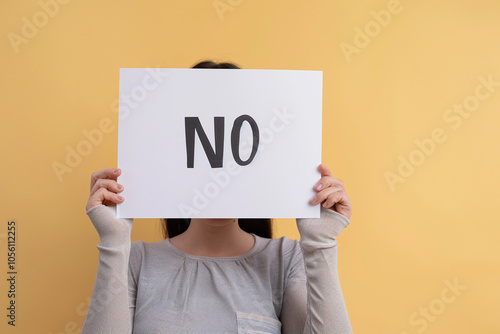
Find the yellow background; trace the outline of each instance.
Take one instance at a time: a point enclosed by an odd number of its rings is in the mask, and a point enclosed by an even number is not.
[[[5,0],[0,3],[1,30],[0,93],[1,112],[0,219],[2,278],[7,271],[5,239],[8,218],[18,221],[17,327],[6,326],[7,286],[4,277],[0,284],[1,333],[79,333],[96,274],[99,239],[85,212],[91,172],[117,164],[117,114],[111,106],[118,96],[119,67],[188,67],[205,58],[233,61],[247,69],[324,70],[323,162],[330,167],[336,177],[344,181],[353,205],[352,224],[339,236],[339,271],[345,300],[355,333],[407,334],[422,333],[500,333],[499,307],[500,293],[500,221],[498,213],[500,157],[499,153],[500,86],[454,129],[442,118],[448,109],[474,95],[481,76],[500,82],[500,2],[491,0],[401,0],[389,23],[377,30],[373,14],[394,5],[391,1],[308,1],[220,0],[232,9],[218,14],[213,0],[141,1],[68,1],[33,36],[15,48],[9,39],[10,33],[22,36],[23,20],[43,19],[39,2]],[[59,181],[53,169],[53,162],[65,163],[67,145],[73,149],[85,139],[82,131],[96,129],[102,119],[111,119],[115,129]],[[407,177],[391,190],[384,173],[397,173],[400,155],[406,159],[418,149],[414,141],[430,138],[434,128],[442,128],[447,138]],[[139,220],[134,223],[133,240],[159,241],[161,237],[157,220]],[[278,221],[276,235],[300,238],[293,221]],[[462,288],[449,304],[442,301],[447,282],[458,281]],[[356,29],[372,28],[368,46],[356,39]],[[341,45],[357,46],[363,46],[346,58]],[[436,316],[427,320],[419,312],[431,308]]]

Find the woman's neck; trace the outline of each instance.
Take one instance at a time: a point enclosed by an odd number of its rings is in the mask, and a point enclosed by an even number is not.
[[[183,233],[170,239],[170,242],[177,248],[184,252],[192,255],[210,257],[229,257],[243,255],[253,248],[255,241],[252,235],[244,231],[239,227],[237,219],[192,219],[187,230]]]

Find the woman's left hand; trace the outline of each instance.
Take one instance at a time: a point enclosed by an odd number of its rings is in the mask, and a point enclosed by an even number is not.
[[[329,169],[324,165],[320,164],[318,168],[321,174],[321,178],[318,183],[314,186],[314,190],[318,192],[309,202],[314,205],[320,204],[324,207],[336,211],[349,219],[352,215],[351,204],[350,200],[345,191],[344,184],[342,181],[333,177]]]

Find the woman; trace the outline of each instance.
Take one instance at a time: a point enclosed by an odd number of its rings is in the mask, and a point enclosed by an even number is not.
[[[184,232],[156,243],[130,242],[132,219],[117,219],[114,204],[121,203],[126,199],[117,194],[125,189],[116,182],[121,169],[108,168],[92,174],[90,194],[86,210],[100,237],[98,270],[91,300],[82,333],[114,333],[118,334],[135,333],[215,333],[219,334],[230,333],[352,333],[338,278],[336,236],[350,223],[351,205],[342,182],[334,177],[326,166],[318,166],[321,177],[314,189],[317,193],[310,201],[310,205],[321,205],[321,219],[297,219],[301,242],[285,238],[271,239],[243,230],[236,219],[192,219]],[[196,68],[238,68],[234,64],[202,62]]]

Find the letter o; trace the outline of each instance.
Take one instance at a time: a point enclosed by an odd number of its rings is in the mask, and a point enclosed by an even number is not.
[[[89,142],[85,140],[81,140],[77,145],[76,148],[77,152],[82,156],[86,156],[90,154],[92,152],[93,148],[93,147],[90,142]],[[85,146],[87,148],[84,150]]]
[[[135,86],[131,93],[132,98],[137,102],[140,102],[146,99],[148,93],[147,92],[145,88],[141,86]],[[140,95],[137,94],[140,93]]]
[[[49,19],[48,15],[43,11],[37,11],[33,16],[33,23],[38,27],[43,27],[48,24]],[[42,21],[40,22],[39,18],[42,18]]]
[[[411,152],[409,156],[409,160],[414,166],[418,166],[422,165],[425,161],[425,157],[424,153],[419,150],[415,150]]]
[[[431,301],[429,305],[429,310],[435,315],[439,315],[444,312],[445,308],[445,306],[444,302],[439,299],[435,299]]]
[[[109,303],[111,299],[112,296],[111,295],[108,291],[104,291],[103,293],[97,295],[96,299],[99,305],[105,305]]]
[[[375,21],[369,21],[365,26],[365,33],[369,36],[373,38],[379,35],[381,31],[381,26]],[[375,27],[375,31],[372,30],[371,27]]]
[[[259,144],[259,129],[256,122],[251,116],[247,115],[241,115],[234,121],[232,130],[231,135],[231,144],[233,157],[236,162],[241,166],[245,166],[252,162],[256,154]],[[251,127],[253,135],[253,142],[251,154],[247,160],[243,161],[240,157],[239,153],[241,128],[244,121],[246,121],[249,123]]]
[[[468,96],[464,101],[464,106],[467,111],[473,111],[477,109],[479,105],[479,101],[477,97],[470,95],[472,96]],[[472,104],[468,103],[471,102],[472,102]]]
[[[215,183],[211,182],[210,182],[205,185],[204,190],[205,195],[210,198],[214,198],[220,193],[220,189],[219,188]],[[214,190],[211,194],[210,189],[211,188]]]
[[[267,128],[263,128],[265,129],[262,129],[261,137],[262,143],[267,144],[273,141],[274,137],[274,132]]]

